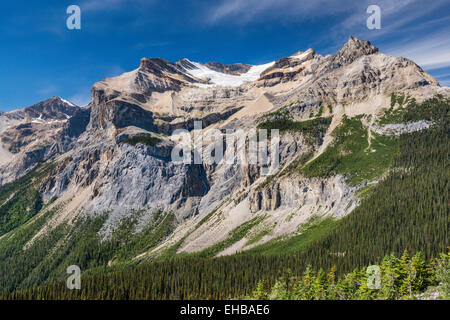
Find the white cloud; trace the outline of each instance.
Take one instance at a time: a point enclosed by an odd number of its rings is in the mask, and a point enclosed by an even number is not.
[[[427,70],[433,70],[445,67],[450,66],[450,38],[446,32],[439,32],[426,35],[426,38],[418,39],[413,39],[410,41],[404,41],[385,50],[389,54],[397,56],[402,56],[412,60]]]
[[[136,44],[134,48],[138,50],[155,47],[163,47],[168,45],[171,43],[168,41],[152,41],[148,42],[140,42]]]
[[[264,21],[275,19],[281,21],[296,18],[308,19],[310,18],[332,16],[341,13],[348,13],[348,17],[337,25],[346,29],[358,26],[365,26],[365,22],[368,16],[366,10],[369,5],[376,4],[381,8],[382,20],[388,20],[392,19],[387,27],[393,28],[401,26],[439,7],[448,3],[448,0],[435,0],[427,2],[416,0],[380,0],[376,1],[370,0],[357,1],[351,0],[317,0],[311,1],[289,0],[221,0],[218,4],[210,5],[206,12],[206,21],[214,23],[219,22],[223,20],[227,20],[237,24],[245,24],[259,20]]]
[[[434,71],[435,76],[440,78],[443,79],[447,79],[447,77],[450,81],[450,73],[440,73],[439,70],[445,70],[448,68],[439,68],[441,69],[436,69],[435,73]]]
[[[422,17],[438,9],[448,2],[444,0],[436,0],[428,3],[421,1],[410,0],[398,1],[393,1],[386,0],[377,2],[381,10],[381,30],[369,30],[366,26],[366,20],[369,16],[364,12],[359,11],[354,13],[338,25],[336,29],[346,34],[350,31],[357,30],[360,37],[373,39],[383,37],[390,37],[401,34],[410,34],[413,29],[419,30],[429,26],[439,21],[423,21]]]
[[[153,4],[155,2],[152,0],[86,0],[80,4],[81,11],[88,11],[92,12],[97,11],[105,11],[118,10],[126,6],[136,5],[140,6],[144,6]]]
[[[125,72],[124,68],[123,70],[119,65],[112,65],[114,66],[108,67],[106,75],[106,77],[114,77],[119,75]]]
[[[215,23],[224,20],[228,20],[232,19],[236,24],[243,24],[260,19],[268,20],[269,19],[285,19],[295,17],[301,17],[306,18],[316,16],[328,15],[351,10],[355,7],[354,1],[346,0],[334,1],[320,0],[310,1],[288,0],[224,0],[218,5],[211,6],[207,13],[206,20],[211,23]]]
[[[37,91],[38,94],[41,95],[48,96],[54,94],[58,89],[56,85],[55,85],[52,84],[38,90]]]
[[[112,10],[118,9],[126,2],[130,2],[126,0],[100,0],[102,1],[94,0],[87,0],[82,3],[81,3],[80,7],[82,11],[99,11]]]

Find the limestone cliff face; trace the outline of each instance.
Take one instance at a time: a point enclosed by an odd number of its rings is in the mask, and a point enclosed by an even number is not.
[[[332,217],[341,217],[345,215],[355,207],[360,201],[353,196],[358,188],[347,185],[344,178],[340,176],[325,179],[313,178],[306,179],[299,177],[291,176],[279,180],[260,191],[252,192],[249,197],[250,208],[254,213],[261,210],[268,211],[273,211],[282,208],[292,208],[308,206],[318,209],[322,215],[326,214]]]
[[[303,153],[319,154],[332,139],[331,133],[344,115],[374,114],[387,106],[391,92],[404,92],[420,100],[447,89],[439,87],[437,81],[409,59],[384,55],[368,42],[351,37],[336,54],[323,57],[311,49],[261,66],[252,66],[243,64],[225,65],[218,63],[197,64],[186,59],[173,63],[160,58],[143,58],[138,68],[114,78],[107,78],[95,84],[91,89],[92,101],[87,107],[79,108],[56,97],[23,110],[0,114],[0,185],[14,180],[29,171],[41,161],[52,161],[57,164],[53,171],[39,186],[45,201],[55,197],[76,215],[106,212],[120,216],[126,208],[145,209],[151,214],[152,209],[161,207],[174,212],[179,223],[184,223],[188,217],[206,215],[228,199],[234,199],[234,205],[223,209],[247,217],[252,213],[307,208],[309,213],[327,212],[331,216],[341,217],[358,204],[354,197],[355,189],[346,185],[342,177],[306,179],[300,176],[276,176],[272,182],[258,188],[266,179],[260,166],[249,163],[247,157],[232,163],[207,164],[173,163],[171,153],[179,138],[170,136],[175,129],[185,129],[193,138],[195,121],[201,121],[203,134],[210,128],[218,129],[230,136],[240,129],[245,133],[263,121],[276,119],[278,110],[290,115],[293,121],[301,121],[316,117],[319,112],[332,119],[330,126],[312,143],[307,143],[304,135],[298,133],[282,134],[280,145],[280,169],[284,168]],[[155,145],[126,143],[129,137],[145,135],[160,139]],[[233,146],[225,144],[225,151]],[[232,223],[222,228],[225,232]]]

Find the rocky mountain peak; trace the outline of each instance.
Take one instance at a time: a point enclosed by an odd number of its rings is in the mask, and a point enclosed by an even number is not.
[[[57,96],[55,96],[48,99],[35,104],[24,109],[26,115],[31,118],[40,118],[44,120],[50,119],[55,120],[64,120],[72,116],[76,111],[79,107]]]
[[[235,75],[239,75],[245,73],[249,71],[251,67],[251,65],[239,63],[235,64],[224,64],[217,62],[209,62],[205,64],[209,69],[220,72],[226,74]]]
[[[141,61],[140,65],[139,70],[151,73],[158,76],[163,76],[164,71],[165,72],[176,73],[180,73],[180,71],[177,66],[177,65],[162,58],[142,58]]]
[[[177,62],[177,65],[184,69],[188,70],[197,68],[195,66],[189,59],[185,58]]]
[[[368,41],[364,40],[360,40],[353,36],[350,36],[349,40],[345,43],[335,55],[335,59],[339,61],[341,64],[345,64],[350,63],[360,57],[364,55],[368,55],[373,54],[378,52],[378,48],[374,46]]]

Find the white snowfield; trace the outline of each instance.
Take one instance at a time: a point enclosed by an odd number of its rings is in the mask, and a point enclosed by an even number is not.
[[[227,74],[213,70],[204,65],[200,63],[189,61],[191,60],[185,59],[196,67],[192,69],[185,69],[188,74],[195,77],[200,79],[209,80],[209,84],[197,83],[194,85],[204,88],[217,86],[228,87],[236,87],[240,86],[245,83],[254,81],[258,80],[261,74],[267,69],[271,67],[275,64],[275,61],[260,65],[255,65],[250,68],[247,72],[240,75],[233,75]],[[314,52],[311,48],[305,51],[305,52],[291,56],[289,57],[301,60],[307,57]]]
[[[238,87],[244,83],[258,80],[262,72],[273,65],[275,62],[273,61],[269,63],[265,64],[252,66],[247,72],[240,75],[234,75],[226,74],[219,72],[213,70],[200,63],[188,61],[197,68],[193,69],[186,69],[186,72],[195,77],[201,79],[209,79],[210,84],[203,84],[199,83],[194,85],[200,87],[204,87],[223,86]]]

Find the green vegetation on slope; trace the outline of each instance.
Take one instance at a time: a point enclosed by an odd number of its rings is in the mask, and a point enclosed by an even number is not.
[[[242,239],[247,235],[248,231],[258,224],[263,220],[263,217],[256,217],[242,224],[230,232],[229,236],[224,240],[220,242],[197,253],[192,254],[201,257],[212,257],[229,247],[238,241]]]
[[[382,136],[372,132],[371,144],[369,148],[368,135],[368,129],[362,125],[361,116],[352,118],[344,117],[341,124],[332,133],[334,140],[330,146],[317,158],[304,167],[302,171],[307,177],[327,177],[339,174],[345,174],[348,178],[347,182],[351,184],[356,184],[366,180],[370,180],[380,176],[388,169],[398,151],[398,138],[394,137]]]
[[[315,218],[310,218],[312,219],[302,226],[301,234],[286,239],[283,237],[275,239],[246,251],[242,254],[269,254],[273,255],[286,254],[292,254],[304,250],[312,243],[323,238],[324,236],[329,234],[338,225],[334,219],[330,218],[317,222]]]
[[[331,117],[323,118],[318,118],[310,120],[302,121],[293,121],[289,116],[284,116],[273,120],[268,120],[259,124],[257,127],[259,129],[264,129],[268,130],[277,129],[281,132],[286,132],[291,131],[300,132],[305,138],[307,143],[311,145],[319,143],[323,137],[331,122]]]
[[[426,118],[431,118],[437,123],[431,129],[400,136],[399,141],[399,153],[394,159],[391,172],[386,179],[378,183],[371,192],[353,212],[339,221],[339,227],[323,240],[309,247],[303,254],[313,256],[318,252],[322,252],[322,257],[318,256],[311,260],[313,265],[330,268],[333,262],[325,256],[324,252],[335,253],[340,252],[346,254],[339,262],[340,267],[348,270],[365,262],[381,259],[383,255],[393,251],[399,254],[405,247],[409,250],[421,250],[429,257],[445,250],[448,245],[448,233],[450,222],[448,213],[449,167],[448,155],[449,145],[449,100],[436,97],[421,104],[412,106],[410,112],[419,116],[427,112]]]
[[[294,173],[301,173],[302,171],[302,167],[313,157],[314,153],[313,151],[308,151],[310,152],[303,153],[295,159],[281,172],[280,176],[290,175]]]
[[[410,103],[415,104],[415,99],[412,98],[408,95],[404,96],[406,95],[402,93],[397,93],[393,92],[391,95],[391,105],[390,103],[391,109],[395,107],[396,104],[398,104],[401,109],[403,106],[407,106],[409,102]]]
[[[41,165],[28,174],[11,183],[5,185],[0,188],[0,236],[10,231],[26,222],[39,212],[42,207],[42,200],[41,196],[37,190],[37,185],[44,176],[48,174],[53,167],[53,165],[45,164],[47,165]]]
[[[82,270],[90,272],[94,270],[99,271],[105,271],[109,264],[120,265],[128,265],[135,263],[132,259],[136,256],[156,246],[170,234],[174,226],[174,214],[157,210],[152,215],[152,220],[148,222],[142,230],[135,232],[141,211],[136,211],[123,220],[107,239],[102,239],[100,232],[108,216],[107,213],[97,216],[81,217],[70,226],[64,223],[59,225],[55,228],[50,228],[32,242],[29,242],[37,232],[42,229],[53,216],[64,209],[64,205],[47,211],[31,220],[26,224],[18,228],[4,238],[0,239],[0,289],[5,290],[10,290],[14,288],[22,288],[65,277],[65,269],[71,265],[78,265]],[[23,271],[17,273],[17,269]]]
[[[318,113],[317,112],[316,117],[321,117],[323,113],[324,109],[324,107],[322,104],[319,108]]]

